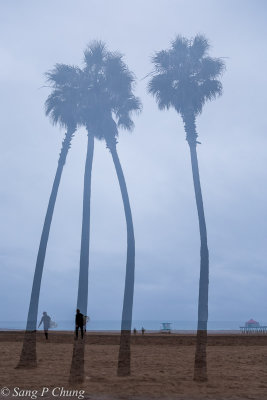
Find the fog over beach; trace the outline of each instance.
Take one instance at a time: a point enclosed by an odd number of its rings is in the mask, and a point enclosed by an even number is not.
[[[133,320],[183,320],[196,321],[199,271],[199,237],[188,149],[181,120],[173,111],[158,112],[154,100],[146,94],[147,79],[143,79],[151,69],[150,56],[165,46],[179,33],[191,37],[200,31],[210,39],[212,56],[225,58],[227,69],[222,79],[223,97],[206,105],[198,121],[199,145],[198,149],[210,251],[210,298],[209,317],[211,321],[245,321],[252,317],[262,322],[266,321],[266,245],[266,124],[266,73],[267,57],[264,51],[266,34],[266,3],[262,1],[138,1],[89,1],[80,0],[75,7],[71,1],[44,2],[1,2],[1,95],[2,144],[1,149],[1,215],[2,225],[0,246],[1,266],[1,321],[26,320],[33,275],[42,225],[64,131],[52,126],[44,114],[44,102],[48,94],[44,74],[57,62],[81,65],[84,46],[92,39],[105,40],[111,49],[119,49],[137,77],[136,93],[143,100],[143,113],[135,119],[136,130],[130,135],[122,132],[118,147],[128,186],[136,235],[136,278]],[[92,178],[92,209],[88,312],[93,320],[119,320],[121,316],[126,248],[124,218],[119,189],[110,157],[103,143],[96,142]],[[48,246],[41,290],[40,311],[47,310],[56,320],[73,320],[77,291],[80,243],[83,175],[86,138],[83,128],[75,136],[64,171],[56,205]]]

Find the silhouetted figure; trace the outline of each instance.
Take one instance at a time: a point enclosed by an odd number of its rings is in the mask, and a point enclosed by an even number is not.
[[[78,308],[76,311],[75,325],[76,323],[76,339],[78,339],[78,331],[80,327],[81,332],[81,336],[83,339],[83,332],[84,320],[84,316],[80,311]]]
[[[145,331],[144,327],[142,327],[141,332],[142,330],[142,335],[144,335]]]
[[[137,333],[137,331],[135,327],[133,330],[134,335],[138,334]]]
[[[44,332],[46,339],[48,339],[48,330],[50,326],[51,319],[49,315],[48,316],[47,312],[43,312],[43,315],[39,324],[38,327],[38,329],[43,322]]]

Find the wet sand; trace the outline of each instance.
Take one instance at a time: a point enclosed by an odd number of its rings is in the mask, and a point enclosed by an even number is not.
[[[43,387],[48,387],[50,392],[55,387],[62,387],[66,390],[76,389],[85,391],[85,398],[98,400],[111,399],[189,399],[255,399],[260,400],[267,399],[267,335],[215,334],[209,334],[207,351],[208,365],[208,382],[202,383],[197,383],[192,380],[193,372],[195,344],[195,336],[191,334],[149,334],[133,336],[131,349],[132,353],[132,373],[130,377],[117,377],[116,372],[119,343],[119,334],[87,333],[85,355],[85,382],[74,387],[69,386],[68,381],[72,355],[73,332],[51,332],[47,343],[42,332],[37,334],[37,353],[38,367],[34,369],[16,369],[22,346],[23,332],[0,332],[0,388],[7,387],[13,392],[15,386],[20,389],[37,390],[39,395]],[[49,396],[55,399],[61,396]],[[5,399],[10,398],[5,396],[0,397]],[[65,398],[78,398],[73,396]]]

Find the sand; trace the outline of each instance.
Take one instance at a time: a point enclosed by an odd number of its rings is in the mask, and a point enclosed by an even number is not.
[[[192,380],[195,345],[195,335],[153,335],[137,336],[132,338],[132,372],[130,377],[117,377],[116,373],[119,338],[118,334],[100,334],[87,333],[85,359],[85,383],[77,385],[76,390],[85,390],[85,398],[90,399],[181,399],[267,399],[267,336],[253,335],[209,335],[207,352],[208,364],[208,382],[202,383],[197,383]],[[73,333],[51,333],[47,343],[43,334],[37,334],[37,351],[38,367],[34,369],[16,369],[22,345],[23,334],[19,332],[15,333],[0,332],[0,388],[8,387],[14,395],[14,388],[33,390],[38,390],[39,398],[43,387],[49,387],[50,398],[60,398],[51,394],[51,390],[56,387],[71,389],[68,382],[72,353]],[[7,399],[11,396],[0,396],[1,399]],[[77,398],[77,395],[63,398]],[[23,398],[23,396],[12,396]]]

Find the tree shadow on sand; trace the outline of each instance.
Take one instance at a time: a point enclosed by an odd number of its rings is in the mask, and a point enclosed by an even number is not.
[[[121,333],[120,340],[120,344],[118,362],[117,375],[120,376],[129,376],[131,372],[131,348],[130,344],[131,338],[131,331],[129,330],[122,330]]]
[[[84,382],[84,368],[85,346],[85,334],[82,340],[79,336],[78,340],[74,339],[73,350],[72,359],[69,378],[69,383],[71,384],[75,384]]]
[[[37,367],[36,348],[36,331],[28,331],[26,330],[25,332],[22,350],[21,353],[19,362],[16,368],[35,368]]]
[[[208,380],[207,367],[207,357],[206,353],[207,343],[207,330],[199,330],[198,329],[197,334],[196,348],[195,355],[194,375],[193,379],[198,382],[204,382]]]

